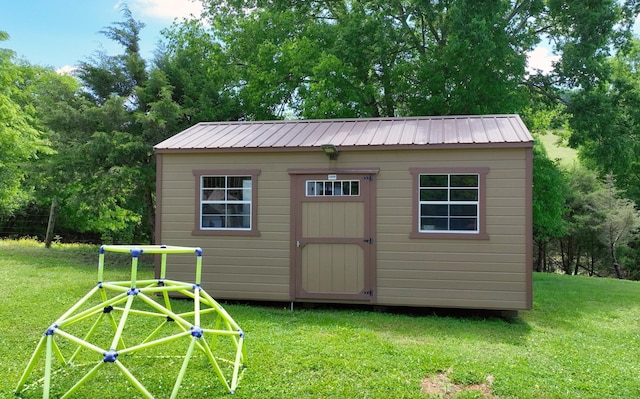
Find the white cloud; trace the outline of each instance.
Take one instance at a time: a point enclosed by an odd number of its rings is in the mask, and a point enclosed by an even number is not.
[[[78,69],[78,67],[76,66],[66,65],[57,69],[56,68],[56,73],[60,74],[61,75],[72,75],[74,71]]]
[[[128,0],[129,7],[134,14],[155,19],[171,21],[178,19],[180,20],[192,16],[199,17],[202,10],[202,3],[198,0]],[[123,0],[119,0],[113,8],[118,8],[123,4]]]
[[[553,54],[548,48],[542,47],[536,47],[535,49],[527,53],[527,71],[531,74],[537,73],[537,70],[541,70],[544,75],[548,74],[552,71],[553,67],[552,63],[557,62],[561,57]]]

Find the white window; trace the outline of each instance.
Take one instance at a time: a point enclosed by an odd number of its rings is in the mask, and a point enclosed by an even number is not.
[[[308,180],[306,183],[306,196],[310,197],[321,196],[338,196],[342,197],[347,196],[360,196],[359,185],[359,180]]]
[[[419,233],[438,232],[479,233],[480,201],[480,175],[475,173],[466,173],[464,174],[419,174],[418,211],[418,229]]]
[[[200,229],[205,230],[252,230],[252,217],[253,181],[252,176],[212,175],[201,175],[200,180]]]

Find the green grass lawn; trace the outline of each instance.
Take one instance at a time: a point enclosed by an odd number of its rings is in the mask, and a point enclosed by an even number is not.
[[[521,312],[519,318],[510,321],[496,318],[435,316],[432,312],[383,312],[342,307],[289,310],[288,306],[267,306],[226,304],[225,308],[242,327],[246,335],[248,362],[237,391],[233,397],[225,391],[198,351],[186,374],[179,398],[569,398],[640,398],[640,284],[635,282],[571,276],[536,274],[534,278],[534,310]],[[0,365],[0,398],[12,398],[17,383],[41,335],[50,325],[96,284],[97,247],[75,246],[56,246],[48,250],[33,242],[0,241]],[[181,361],[172,355],[175,348],[169,346],[164,353],[138,358],[145,386],[158,398],[168,398]],[[73,398],[136,398],[139,394],[114,368],[104,367],[105,372],[88,381]],[[85,370],[81,363],[96,363],[95,355],[74,366],[62,366],[55,362],[51,397],[60,397]],[[41,370],[35,370],[28,386],[19,398],[37,398],[42,397]],[[128,262],[112,266],[106,279],[126,281],[129,277]],[[145,263],[138,278],[151,278],[153,269]],[[189,308],[189,301],[178,301],[176,307]]]
[[[566,144],[561,142],[559,137],[548,131],[546,134],[539,134],[535,137],[543,143],[548,155],[550,159],[559,161],[560,165],[567,168],[571,167],[576,162],[578,162],[577,152],[574,148],[569,148]]]

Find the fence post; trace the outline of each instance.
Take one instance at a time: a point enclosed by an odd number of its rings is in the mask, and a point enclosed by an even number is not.
[[[50,249],[54,229],[56,216],[57,198],[54,196],[52,200],[48,222],[45,240],[45,247]]]

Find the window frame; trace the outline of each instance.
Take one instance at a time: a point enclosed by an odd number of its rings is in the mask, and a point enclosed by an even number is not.
[[[486,184],[489,168],[485,167],[454,167],[450,168],[410,168],[409,170],[412,176],[413,186],[412,229],[410,234],[410,238],[442,239],[490,239],[486,229]],[[420,231],[420,175],[468,175],[473,174],[478,175],[478,203],[477,207],[478,211],[477,231],[453,230],[448,231],[442,230],[424,231]]]
[[[215,170],[193,170],[193,174],[195,178],[195,209],[194,228],[191,235],[224,236],[259,236],[260,234],[257,225],[258,215],[257,211],[258,191],[258,177],[261,171],[258,169],[219,169]],[[250,204],[251,212],[250,229],[228,228],[201,228],[202,218],[202,177],[238,177],[242,176],[247,176],[251,178],[251,195]]]

